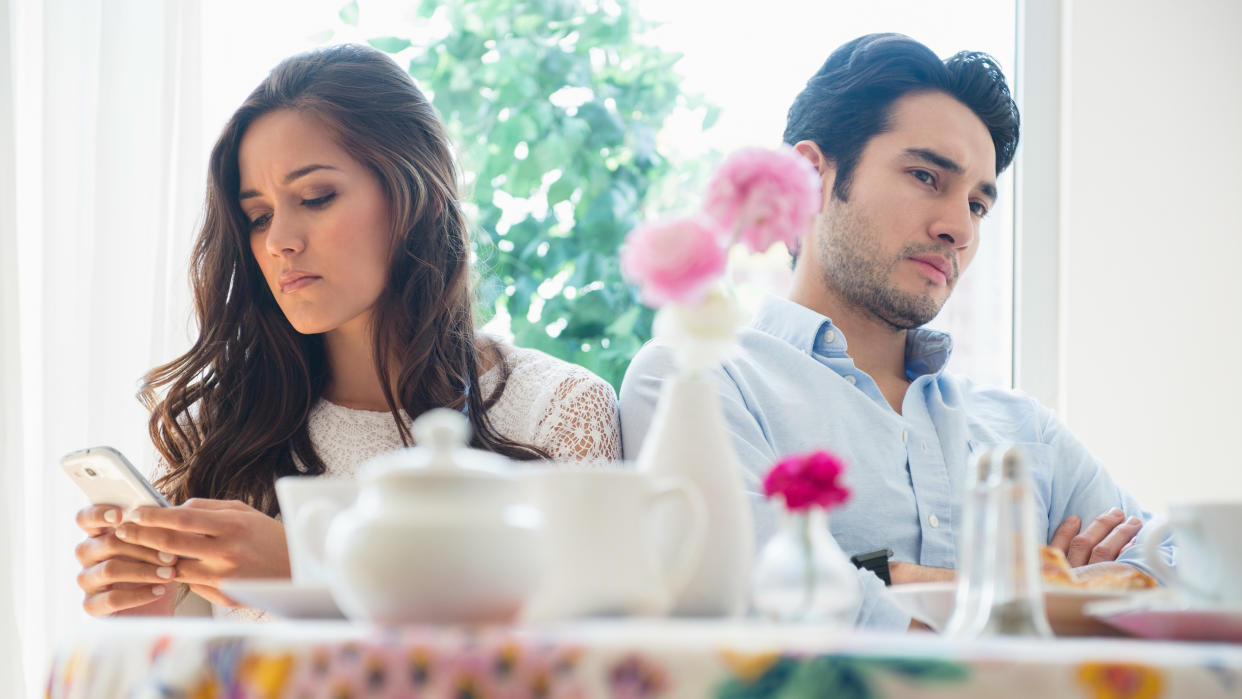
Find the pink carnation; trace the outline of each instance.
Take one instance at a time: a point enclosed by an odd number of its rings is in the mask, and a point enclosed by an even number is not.
[[[824,449],[813,453],[788,456],[774,465],[763,481],[765,495],[770,498],[779,494],[784,497],[787,509],[794,511],[805,510],[817,505],[826,509],[845,502],[850,497],[850,491],[845,485],[839,482],[846,466],[839,457]]]
[[[704,212],[718,221],[726,231],[731,231],[754,252],[764,252],[778,241],[795,250],[799,239],[807,230],[821,203],[821,181],[813,166],[792,148],[786,145],[777,150],[746,148],[731,154],[718,168],[709,184],[703,208]]]
[[[689,217],[680,219],[666,220],[640,225],[629,234],[620,252],[620,259],[623,276],[640,286],[640,294],[644,302],[652,306],[660,306],[669,301],[691,303],[700,300],[711,282],[721,275],[726,265],[727,257],[721,234],[710,219],[703,217]]]

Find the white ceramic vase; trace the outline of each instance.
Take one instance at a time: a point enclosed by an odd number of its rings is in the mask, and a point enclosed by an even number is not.
[[[638,457],[638,468],[653,475],[678,478],[692,485],[701,495],[706,511],[706,538],[701,559],[686,585],[675,599],[671,613],[682,616],[739,616],[746,611],[755,543],[753,518],[742,478],[742,467],[734,451],[714,387],[695,372],[670,379],[663,386],[651,426]],[[674,554],[690,527],[689,514],[683,511],[667,510],[655,513],[660,551],[668,557]]]

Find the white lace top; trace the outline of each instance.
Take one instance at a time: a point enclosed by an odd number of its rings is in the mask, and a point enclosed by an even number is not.
[[[612,386],[584,368],[562,361],[537,350],[507,347],[503,350],[511,372],[501,396],[488,412],[492,424],[500,434],[512,440],[542,448],[555,460],[595,462],[620,459],[620,438],[616,396]],[[320,400],[309,416],[309,435],[316,452],[324,462],[328,475],[354,475],[359,464],[374,456],[403,446],[391,413],[353,409]],[[484,395],[490,395],[500,378],[500,367],[496,365],[479,378]]]
[[[620,459],[620,436],[616,394],[612,386],[588,370],[536,350],[501,346],[511,373],[503,392],[488,414],[497,431],[508,439],[538,447],[559,461],[604,462]],[[320,399],[309,416],[309,437],[329,476],[353,476],[360,464],[375,455],[404,447],[391,413],[351,409]],[[232,619],[264,620],[268,615],[249,608],[226,608],[213,605],[214,616]],[[498,364],[480,376],[481,389],[489,396],[502,376]]]

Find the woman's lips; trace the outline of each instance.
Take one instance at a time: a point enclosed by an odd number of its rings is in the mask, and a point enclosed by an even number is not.
[[[282,281],[280,285],[281,292],[285,294],[290,294],[321,280],[321,277],[310,275],[297,277],[288,281]]]

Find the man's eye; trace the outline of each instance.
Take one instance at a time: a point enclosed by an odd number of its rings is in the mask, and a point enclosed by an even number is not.
[[[302,205],[312,208],[320,208],[326,205],[335,198],[336,194],[334,192],[323,196],[312,199],[305,199],[301,201]]]
[[[988,208],[983,204],[979,202],[971,202],[970,207],[973,214],[980,218],[985,217],[988,213]]]
[[[931,173],[925,170],[912,170],[911,173],[914,177],[925,184],[932,186],[936,184],[935,176]]]

